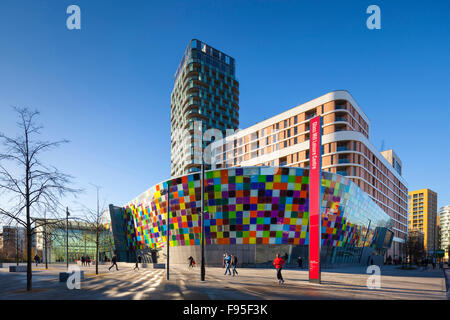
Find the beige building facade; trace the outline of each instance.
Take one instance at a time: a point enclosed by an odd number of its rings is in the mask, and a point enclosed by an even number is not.
[[[310,135],[309,120],[315,116],[319,115],[323,118],[322,155],[322,170],[335,173],[349,177],[379,205],[393,220],[394,241],[389,254],[396,257],[402,255],[403,245],[407,235],[408,227],[407,223],[408,191],[406,182],[401,175],[401,168],[402,164],[399,157],[391,150],[384,155],[377,150],[369,140],[370,132],[370,121],[349,92],[342,90],[330,92],[320,97],[288,110],[240,131],[212,144],[212,168],[240,167],[249,166],[278,166],[309,167],[309,145]]]

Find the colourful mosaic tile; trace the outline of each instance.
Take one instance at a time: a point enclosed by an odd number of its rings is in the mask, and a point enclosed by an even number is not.
[[[205,244],[283,244],[308,245],[308,170],[299,168],[247,167],[208,171],[205,175]],[[123,210],[125,227],[129,249],[160,248],[166,244],[167,190],[170,192],[169,239],[171,246],[199,245],[201,232],[201,195],[200,174],[196,173],[169,180],[156,185],[129,203]],[[371,199],[348,178],[327,172],[322,172],[322,246],[342,246],[346,245],[361,246],[365,240],[366,244],[374,246],[376,238],[376,227],[390,227],[390,218]],[[367,224],[369,219],[373,225],[367,233]]]

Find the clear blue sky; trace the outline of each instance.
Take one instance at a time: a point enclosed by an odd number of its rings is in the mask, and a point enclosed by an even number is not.
[[[438,192],[438,206],[450,204],[449,144],[450,132],[450,6],[448,1],[240,1],[100,1],[64,0],[42,1],[1,0],[0,6],[0,131],[13,134],[15,119],[10,105],[26,106],[40,110],[46,139],[71,139],[68,144],[47,155],[46,160],[60,169],[75,176],[76,186],[88,189],[78,200],[88,206],[95,207],[95,191],[88,183],[102,185],[101,197],[109,203],[121,205],[170,175],[170,96],[173,86],[173,76],[190,38],[197,38],[235,58],[237,77],[240,83],[240,128],[246,127],[332,90],[345,89],[350,92],[371,120],[371,141],[379,149],[384,139],[385,148],[393,148],[403,161],[403,170],[409,189],[428,188]],[[81,7],[81,31],[71,31],[66,28],[66,7],[75,3]],[[366,7],[375,3],[381,7],[381,30],[367,30],[366,25]]]

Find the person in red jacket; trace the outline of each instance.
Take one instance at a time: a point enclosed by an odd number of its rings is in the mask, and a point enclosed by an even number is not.
[[[284,264],[285,264],[285,260],[280,257],[278,253],[276,254],[276,258],[273,263],[277,271],[277,278],[279,282],[279,284],[284,283],[281,272]]]

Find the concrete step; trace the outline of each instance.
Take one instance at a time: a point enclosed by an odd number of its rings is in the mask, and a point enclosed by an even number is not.
[[[140,268],[159,269],[163,269],[165,268],[165,264],[163,263],[140,263],[139,266]],[[118,262],[117,264],[119,268],[123,267],[124,268],[133,268],[135,267],[135,263],[122,262]],[[112,263],[109,264],[112,265]]]
[[[18,265],[20,266],[14,265],[16,266],[10,266],[9,268],[9,272],[27,272],[27,266],[25,265]]]
[[[0,268],[9,268],[11,266],[15,266],[18,264],[16,263],[0,263]],[[28,264],[26,263],[19,263],[19,266],[25,266]]]

